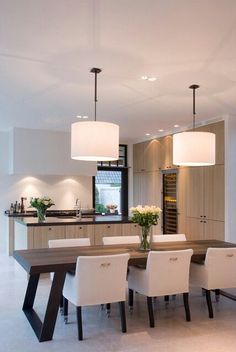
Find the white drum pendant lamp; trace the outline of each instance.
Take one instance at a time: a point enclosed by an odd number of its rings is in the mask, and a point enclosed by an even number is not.
[[[193,90],[193,131],[187,132],[178,133],[173,136],[173,164],[183,166],[207,166],[215,164],[215,134],[208,132],[201,132],[195,131],[195,120],[196,116],[195,105],[195,90],[199,88],[199,85],[191,85],[189,88]]]
[[[95,73],[95,116],[94,121],[78,122],[72,124],[71,129],[71,158],[76,160],[97,161],[110,161],[119,159],[119,126],[115,124],[106,122],[97,121],[96,118],[97,89],[97,74],[101,72],[101,69],[97,68],[92,68],[90,72]]]

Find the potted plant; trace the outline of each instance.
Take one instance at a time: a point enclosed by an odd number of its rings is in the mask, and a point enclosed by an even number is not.
[[[106,207],[110,213],[114,213],[112,214],[116,213],[117,207],[117,205],[115,204],[110,204],[106,205]]]
[[[131,213],[132,215],[131,220],[136,223],[141,227],[141,232],[140,249],[143,250],[150,250],[151,234],[151,229],[152,225],[157,225],[160,216],[161,210],[160,208],[153,205],[154,206],[149,206],[145,205],[144,207],[141,205],[136,206],[138,207],[134,207],[130,208]]]
[[[46,210],[52,206],[52,205],[56,205],[55,204],[51,198],[47,197],[42,197],[44,198],[32,198],[29,205],[37,210],[37,215],[39,223],[40,222],[44,222],[46,219]]]

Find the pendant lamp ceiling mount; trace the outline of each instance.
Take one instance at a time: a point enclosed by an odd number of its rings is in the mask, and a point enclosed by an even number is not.
[[[200,88],[200,86],[196,84],[193,84],[189,86],[190,87],[188,88],[193,90],[193,129],[195,129],[196,123],[196,106],[195,102],[196,96],[196,89]]]
[[[78,122],[72,124],[71,129],[71,158],[76,160],[91,161],[108,161],[117,160],[119,157],[119,126],[113,123],[97,121],[97,75],[102,72],[102,69],[93,67],[90,72],[94,74],[94,121]]]

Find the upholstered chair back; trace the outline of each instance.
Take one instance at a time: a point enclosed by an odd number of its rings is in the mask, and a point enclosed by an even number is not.
[[[125,244],[140,243],[140,239],[139,236],[111,236],[109,237],[103,237],[103,244],[106,245],[121,244]]]
[[[179,241],[186,241],[186,237],[185,234],[165,234],[163,235],[154,235],[152,236],[152,240],[154,243],[161,242],[169,242],[174,241],[172,242]]]
[[[71,239],[63,239],[49,240],[48,242],[49,248],[66,247],[84,246],[90,246],[90,239],[88,238],[75,238]]]
[[[236,248],[208,248],[205,261],[205,268],[207,272],[206,281],[207,279],[207,287],[210,289],[227,288],[231,288],[236,287]]]
[[[148,292],[147,296],[158,296],[175,294],[187,292],[189,291],[189,273],[191,257],[193,253],[193,249],[186,249],[188,250],[170,251],[151,251],[148,256],[146,269],[147,273],[147,282]]]
[[[74,279],[70,280],[66,280],[63,293],[71,302],[77,306],[102,304],[125,301],[127,268],[129,257],[129,253],[112,255],[102,256],[81,256],[77,258],[76,270]]]

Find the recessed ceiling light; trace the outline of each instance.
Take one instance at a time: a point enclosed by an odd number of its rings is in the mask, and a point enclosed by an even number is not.
[[[147,133],[144,135],[149,136],[150,136],[150,133]]]
[[[75,116],[79,119],[87,119],[89,117],[85,115],[83,116],[79,115]]]
[[[157,78],[155,77],[149,77],[148,80],[149,81],[153,82],[154,80],[155,82]]]
[[[164,129],[160,129],[157,131],[161,132],[164,132]]]
[[[143,75],[142,77],[141,75],[141,79],[143,80],[147,80],[151,82],[157,81],[156,80],[157,78],[156,77]]]
[[[176,128],[181,127],[177,124],[175,124],[174,127]]]

